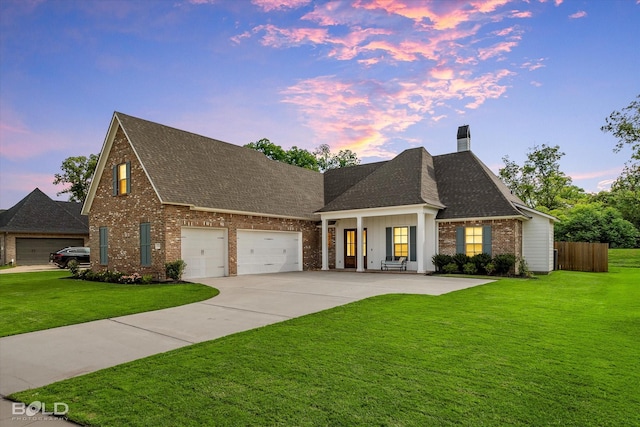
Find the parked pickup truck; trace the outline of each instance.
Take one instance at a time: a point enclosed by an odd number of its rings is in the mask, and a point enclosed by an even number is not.
[[[56,264],[60,268],[66,268],[69,261],[74,260],[81,264],[90,262],[90,247],[67,247],[54,253],[50,253],[50,261]]]

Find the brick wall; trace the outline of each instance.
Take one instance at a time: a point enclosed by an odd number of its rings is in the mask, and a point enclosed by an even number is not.
[[[229,275],[237,275],[237,230],[291,231],[302,232],[303,260],[303,270],[317,269],[321,267],[320,230],[315,221],[309,221],[281,218],[198,211],[192,210],[184,206],[166,206],[166,232],[168,248],[167,260],[180,259],[180,247],[181,226],[196,227],[227,228],[228,238],[228,259]]]
[[[517,257],[522,257],[522,222],[516,219],[502,219],[498,220],[480,220],[456,222],[442,222],[438,224],[439,238],[439,253],[451,255],[455,255],[456,251],[456,227],[479,227],[487,225],[492,226],[492,255],[505,254],[513,254]]]
[[[162,205],[159,200],[121,129],[118,129],[92,204],[89,217],[90,235],[90,243],[92,254],[92,269],[97,271],[108,269],[129,273],[152,274],[158,279],[165,280],[165,269],[164,264],[181,258],[181,226],[223,228],[228,230],[228,270],[230,275],[237,275],[237,255],[236,238],[238,229],[293,231],[302,232],[303,246],[303,270],[319,268],[321,263],[320,238],[320,231],[315,221],[310,221],[199,211],[192,210],[187,206]],[[112,196],[112,167],[130,161],[131,169],[131,193],[124,195]],[[140,255],[139,224],[148,221],[151,225],[152,266],[148,267],[140,267]],[[100,265],[99,227],[108,227],[108,265]]]

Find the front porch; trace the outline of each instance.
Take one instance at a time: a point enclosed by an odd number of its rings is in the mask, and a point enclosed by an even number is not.
[[[366,209],[359,210],[321,213],[322,223],[322,270],[329,270],[329,264],[335,265],[336,270],[347,271],[352,270],[357,272],[374,271],[380,272],[382,260],[406,258],[406,271],[391,270],[387,273],[421,274],[436,270],[431,259],[437,252],[437,226],[435,220],[439,208],[426,205],[407,206]],[[336,257],[330,261],[329,253]],[[328,239],[331,233],[334,239]],[[336,246],[330,248],[331,243]]]

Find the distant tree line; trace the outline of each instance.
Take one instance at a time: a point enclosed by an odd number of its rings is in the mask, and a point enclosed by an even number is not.
[[[254,142],[247,143],[244,147],[252,149],[263,153],[270,159],[316,171],[322,172],[333,169],[357,165],[361,162],[355,153],[350,150],[341,150],[337,153],[332,153],[329,146],[326,144],[321,145],[312,152],[305,149],[301,149],[295,146],[288,150],[283,149],[282,147],[273,143],[268,138],[264,138]]]
[[[508,156],[503,157],[504,167],[499,170],[499,176],[516,195],[530,207],[546,212],[558,218],[555,228],[555,240],[560,241],[576,241],[609,243],[611,247],[640,247],[640,94],[634,101],[620,111],[615,111],[606,119],[606,123],[601,128],[602,132],[611,133],[619,140],[613,151],[618,152],[627,145],[632,148],[631,158],[627,161],[621,174],[612,185],[610,190],[591,195],[573,184],[571,178],[560,170],[559,161],[565,153],[561,152],[559,146],[534,146],[527,154],[527,159],[522,166],[510,160]]]

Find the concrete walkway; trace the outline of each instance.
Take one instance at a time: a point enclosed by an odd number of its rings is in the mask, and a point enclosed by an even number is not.
[[[438,295],[488,283],[489,280],[435,277],[413,274],[370,274],[328,271],[271,274],[195,280],[219,289],[221,295],[205,301],[167,309],[119,317],[1,338],[0,343],[0,395],[5,396],[14,392],[37,387],[159,353],[327,309],[377,295],[397,293]],[[0,426],[11,417],[10,404],[3,399]]]

